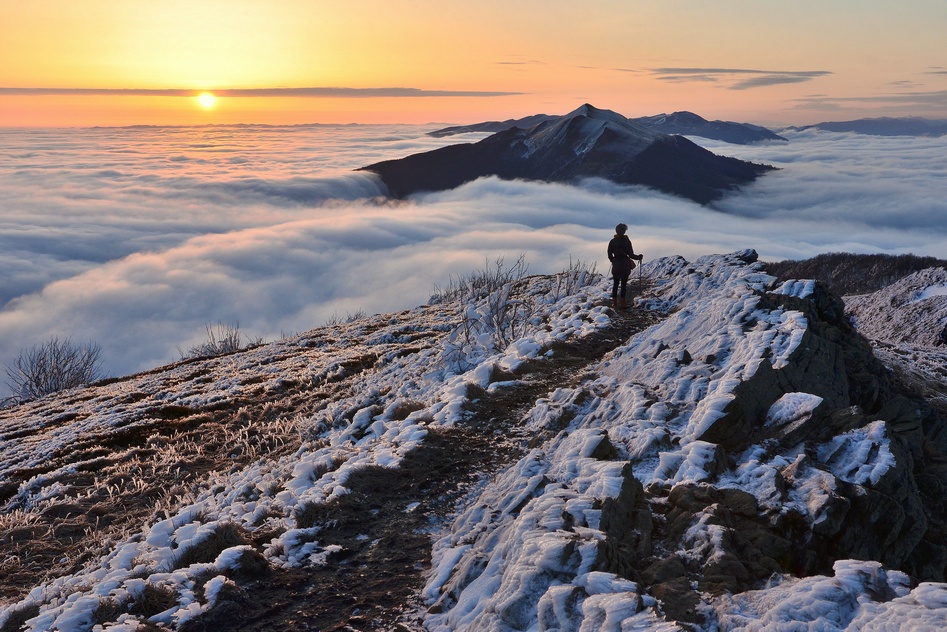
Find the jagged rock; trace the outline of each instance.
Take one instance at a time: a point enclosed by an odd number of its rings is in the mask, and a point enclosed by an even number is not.
[[[602,432],[601,440],[594,448],[589,455],[591,458],[599,460],[612,460],[618,457],[616,447],[610,442],[607,432]]]
[[[844,303],[817,283],[810,296],[804,299],[783,295],[766,295],[778,305],[800,311],[805,315],[809,323],[802,340],[788,362],[778,370],[765,358],[753,373],[733,389],[734,398],[723,410],[724,414],[706,429],[699,439],[719,444],[731,451],[743,449],[754,443],[773,437],[787,448],[804,440],[819,441],[852,428],[848,414],[834,415],[839,410],[850,411],[852,406],[875,412],[882,404],[887,382],[885,369],[874,356],[868,343],[857,335],[844,318]],[[789,393],[805,393],[819,397],[822,401],[810,410],[807,417],[767,426],[767,417],[774,404]]]
[[[668,581],[686,576],[687,572],[686,566],[679,556],[675,555],[657,560],[641,572],[641,579],[645,584],[650,585],[664,583]]]
[[[618,496],[605,499],[601,506],[600,529],[607,536],[600,549],[599,560],[595,567],[625,577],[636,578],[638,562],[651,554],[653,525],[650,509],[645,501],[643,487],[634,475],[631,464],[626,464],[622,470],[623,484]]]
[[[686,578],[677,578],[652,586],[650,590],[651,594],[660,601],[662,610],[665,616],[670,619],[682,622],[700,624],[704,624],[707,618],[699,612],[700,597],[698,592],[694,589]]]

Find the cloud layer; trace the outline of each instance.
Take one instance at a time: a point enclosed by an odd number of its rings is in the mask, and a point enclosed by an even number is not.
[[[101,343],[108,373],[123,374],[177,359],[178,351],[202,340],[207,322],[238,322],[246,334],[274,339],[284,333],[304,331],[348,313],[397,311],[425,303],[435,287],[502,256],[511,261],[525,252],[532,273],[556,272],[576,258],[606,268],[604,246],[618,221],[629,224],[636,248],[650,258],[679,254],[688,258],[752,247],[765,259],[801,258],[828,251],[903,252],[940,256],[947,251],[947,139],[881,138],[811,131],[787,133],[790,143],[759,146],[735,146],[699,140],[713,151],[782,168],[709,208],[650,191],[591,180],[580,187],[484,179],[450,191],[396,203],[382,200],[377,180],[352,168],[459,141],[424,137],[428,128],[388,126],[307,126],[299,127],[118,128],[91,130],[0,130],[0,184],[0,365],[6,366],[21,348],[56,335]]]

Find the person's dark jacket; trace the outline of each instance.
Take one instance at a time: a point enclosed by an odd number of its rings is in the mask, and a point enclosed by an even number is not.
[[[635,254],[630,239],[627,235],[615,235],[610,241],[608,245],[608,257],[612,265],[612,272],[613,276],[618,277],[628,276],[635,266],[634,259],[640,259],[640,256]]]

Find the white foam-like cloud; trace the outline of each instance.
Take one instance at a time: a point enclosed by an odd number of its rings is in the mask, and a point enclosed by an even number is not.
[[[786,134],[791,142],[757,147],[698,141],[716,152],[781,167],[710,208],[648,190],[592,180],[579,187],[486,178],[447,192],[426,194],[405,202],[382,202],[378,180],[353,168],[459,141],[455,139],[431,139],[415,126],[294,127],[4,131],[0,160],[0,365],[7,365],[20,349],[55,335],[101,343],[107,371],[116,375],[144,369],[178,358],[178,350],[201,341],[207,322],[238,322],[246,334],[274,339],[284,332],[304,331],[348,313],[397,311],[424,303],[435,288],[502,256],[511,262],[524,252],[532,273],[556,272],[577,258],[607,270],[604,246],[617,222],[628,223],[635,247],[649,258],[680,254],[687,258],[753,247],[767,260],[805,257],[828,251],[887,252],[942,256],[947,250],[947,139],[885,138],[810,131]]]

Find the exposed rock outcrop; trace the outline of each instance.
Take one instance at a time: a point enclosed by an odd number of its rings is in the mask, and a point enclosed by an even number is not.
[[[483,605],[474,605],[478,592],[452,592],[454,606],[437,615],[435,629],[518,624],[508,611],[492,607],[493,600],[525,608],[533,594],[542,627],[576,627],[589,603],[602,604],[602,594],[630,593],[623,616],[632,617],[652,597],[667,620],[701,628],[716,625],[709,603],[719,597],[761,589],[775,576],[800,578],[836,572],[846,560],[870,560],[909,574],[917,581],[943,581],[945,576],[944,515],[934,491],[947,485],[940,463],[947,463],[944,421],[921,400],[900,391],[891,374],[847,318],[842,301],[815,281],[780,282],[765,273],[753,250],[689,262],[676,257],[649,264],[659,289],[647,305],[668,312],[668,318],[634,337],[603,362],[602,375],[576,391],[557,396],[573,420],[565,430],[538,444],[530,476],[545,480],[501,527],[472,540],[460,538],[472,527],[461,518],[443,546],[467,546],[480,557],[465,585],[495,584],[498,592]],[[539,541],[564,548],[554,556],[536,549]],[[543,577],[541,584],[524,582],[524,576]],[[588,572],[604,573],[592,587]],[[458,568],[472,569],[462,554]]]

